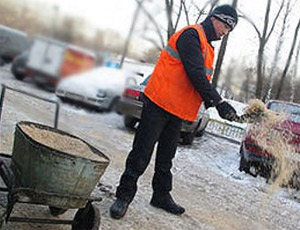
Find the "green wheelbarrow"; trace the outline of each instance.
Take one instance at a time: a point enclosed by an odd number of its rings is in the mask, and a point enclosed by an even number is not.
[[[11,158],[2,154],[0,157],[0,174],[7,186],[8,196],[8,205],[5,213],[7,221],[53,224],[70,224],[74,230],[81,229],[98,229],[100,225],[100,213],[97,207],[91,203],[94,201],[101,201],[101,198],[91,197],[90,195],[97,184],[109,163],[109,159],[105,155],[95,148],[79,138],[57,129],[31,122],[21,121],[16,126],[13,150]],[[78,209],[73,220],[38,219],[36,218],[12,217],[10,215],[14,206],[18,202],[34,204],[47,205],[52,215],[56,216],[62,214],[69,209]],[[46,138],[52,139],[54,134],[63,144],[65,138],[66,141],[74,140],[89,151],[90,156],[85,153],[84,154],[64,152],[48,144]],[[41,136],[42,143],[38,140],[37,136],[30,133],[33,129],[35,133],[51,133],[52,136]],[[53,139],[51,141],[55,141],[54,145],[58,143],[57,140]]]
[[[91,202],[96,201],[101,201],[102,197],[93,197],[91,194],[103,174],[109,163],[109,158],[101,152],[80,138],[67,133],[57,128],[58,104],[57,109],[54,128],[41,124],[25,121],[18,122],[16,125],[12,155],[4,154],[0,154],[0,175],[5,183],[6,187],[0,188],[0,191],[7,191],[7,203],[6,210],[1,218],[0,229],[4,220],[12,222],[22,222],[44,224],[66,224],[71,225],[73,230],[85,229],[88,230],[94,230],[99,229],[100,223],[100,210]],[[54,217],[62,214],[69,209],[78,209],[72,220],[21,217],[11,215],[13,208],[16,203],[24,203],[48,206],[50,212]],[[0,104],[0,109],[2,110],[4,95],[3,91],[9,87],[3,86]],[[0,121],[1,119],[1,110],[0,112]],[[22,91],[14,90],[23,93]]]

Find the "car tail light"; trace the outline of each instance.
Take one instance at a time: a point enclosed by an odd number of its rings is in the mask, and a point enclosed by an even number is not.
[[[246,150],[251,152],[257,155],[270,156],[272,156],[272,154],[271,154],[265,150],[261,148],[258,144],[256,140],[249,136],[247,136],[244,141],[244,147]]]
[[[127,88],[127,89],[124,90],[123,96],[137,100],[141,99],[140,98],[141,92],[136,90]]]

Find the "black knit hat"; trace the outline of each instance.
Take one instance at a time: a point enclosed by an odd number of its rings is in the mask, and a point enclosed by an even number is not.
[[[224,4],[226,5],[221,5],[216,7],[209,16],[212,17],[214,17],[221,21],[225,23],[233,30],[236,25],[238,21],[238,17],[236,9],[234,8],[230,5]]]

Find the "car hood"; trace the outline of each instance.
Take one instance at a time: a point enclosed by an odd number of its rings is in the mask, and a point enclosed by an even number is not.
[[[95,96],[99,90],[111,91],[121,95],[126,85],[128,77],[128,72],[117,69],[110,68],[104,67],[100,67],[84,73],[78,75],[74,75],[62,80],[57,86],[57,90],[61,90],[83,95],[90,96]]]

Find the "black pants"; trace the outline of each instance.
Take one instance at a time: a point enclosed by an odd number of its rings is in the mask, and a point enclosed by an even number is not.
[[[155,104],[145,97],[141,119],[134,138],[133,147],[126,160],[126,169],[121,177],[119,186],[118,186],[116,194],[117,198],[130,202],[132,201],[137,190],[137,183],[138,179],[145,171],[150,161],[155,144],[158,141],[155,163],[155,171],[152,182],[152,186],[155,193],[164,194],[172,190],[172,172],[171,174],[172,160],[176,154],[177,144],[179,138],[182,121],[181,119],[167,112]]]

